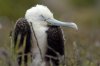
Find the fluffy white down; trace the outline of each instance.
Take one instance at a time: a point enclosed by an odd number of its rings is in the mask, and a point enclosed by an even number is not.
[[[42,5],[36,5],[36,6],[31,8],[26,11],[25,18],[26,18],[28,22],[32,22],[32,25],[36,35],[39,45],[39,46],[41,50],[43,58],[44,57],[46,49],[47,41],[47,36],[46,31],[48,30],[47,23],[48,22],[45,22],[43,17],[48,18],[53,18],[53,15],[47,7]],[[45,66],[45,63],[40,61],[42,61],[40,54],[39,48],[38,48],[36,43],[34,43],[34,47],[32,51],[33,52],[33,56],[35,56],[32,63],[32,66]]]
[[[37,21],[43,21],[44,20],[41,16],[41,15],[46,18],[53,18],[53,14],[52,13],[46,6],[40,5],[36,5],[36,6],[31,8],[26,11],[25,17],[29,22],[32,21],[30,22]]]

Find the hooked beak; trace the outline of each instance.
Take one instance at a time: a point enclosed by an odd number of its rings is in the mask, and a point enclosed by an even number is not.
[[[72,22],[62,22],[57,20],[53,18],[52,19],[50,18],[45,20],[47,21],[47,22],[52,24],[53,25],[66,27],[72,28],[78,30],[78,28],[76,24]]]

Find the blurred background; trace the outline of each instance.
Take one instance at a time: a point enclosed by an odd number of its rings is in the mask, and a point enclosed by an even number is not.
[[[12,30],[17,19],[21,17],[24,17],[26,10],[33,6],[35,6],[37,4],[42,4],[47,6],[53,13],[55,18],[62,21],[71,21],[75,22],[78,26],[79,30],[78,31],[72,30],[74,29],[69,29],[63,28],[65,36],[65,49],[66,59],[67,65],[72,66],[91,66],[100,66],[100,0],[0,0],[0,48],[4,48],[10,52],[11,48],[11,41],[9,35],[10,35],[10,31]],[[1,64],[1,60],[0,62]]]

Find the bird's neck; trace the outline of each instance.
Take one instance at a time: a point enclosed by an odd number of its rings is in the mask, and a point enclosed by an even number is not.
[[[41,21],[35,21],[33,22],[32,23],[33,27],[36,28],[47,27],[47,23],[43,21],[39,22]]]

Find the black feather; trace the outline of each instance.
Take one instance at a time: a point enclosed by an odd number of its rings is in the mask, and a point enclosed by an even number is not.
[[[62,34],[62,31],[61,28],[59,26],[49,26],[49,29],[47,30],[47,43],[48,43],[48,48],[46,52],[46,55],[53,56],[53,57],[59,58],[59,56],[56,54],[59,53],[59,55],[61,55],[61,56],[64,55],[64,39],[63,39],[63,34]],[[50,59],[50,57],[46,57],[46,61],[50,61],[51,60],[53,63],[54,66],[58,66],[59,65],[59,59],[54,59],[52,58]],[[56,51],[56,53],[54,51]],[[52,49],[54,49],[52,50]],[[53,51],[53,50],[55,50]],[[51,49],[50,49],[51,48]]]
[[[14,39],[14,48],[15,48],[18,41],[18,37],[20,34],[20,39],[19,42],[18,47],[20,50],[21,45],[22,47],[25,39],[26,42],[26,44],[24,45],[26,45],[23,52],[24,52],[25,55],[24,58],[25,65],[27,62],[27,58],[28,58],[26,54],[30,53],[31,51],[31,31],[30,26],[26,19],[24,18],[20,18],[16,23],[14,30],[13,34],[14,33],[13,35]],[[21,57],[18,57],[18,62],[19,66],[21,65],[22,61],[22,56],[21,58],[22,52],[19,52],[18,55],[19,56]],[[26,41],[25,38],[25,36],[26,37]]]

